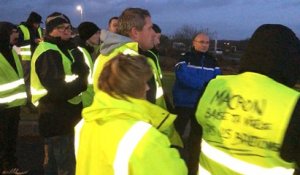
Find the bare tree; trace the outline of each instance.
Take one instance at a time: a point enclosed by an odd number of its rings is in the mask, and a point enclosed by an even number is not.
[[[175,42],[180,42],[184,43],[187,47],[189,47],[191,46],[191,42],[193,38],[196,35],[201,32],[206,33],[210,38],[214,36],[215,35],[214,32],[210,32],[208,28],[200,28],[194,27],[190,25],[183,25],[182,27],[175,31],[175,32],[171,37],[172,41]]]

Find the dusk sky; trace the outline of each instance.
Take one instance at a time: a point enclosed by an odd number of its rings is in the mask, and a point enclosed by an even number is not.
[[[283,24],[290,28],[300,37],[300,0],[80,0],[0,0],[0,21],[9,21],[18,24],[22,21],[26,20],[31,11],[35,11],[41,15],[44,21],[49,14],[55,11],[61,12],[67,15],[71,20],[73,26],[77,27],[80,22],[80,13],[75,7],[80,4],[83,8],[83,21],[91,21],[95,23],[101,28],[107,28],[107,23],[110,17],[115,16],[119,16],[122,11],[128,7],[139,7],[147,9],[151,13],[152,21],[160,26],[164,34],[171,35],[185,24],[197,29],[208,28],[210,32],[215,32],[217,39],[226,39],[237,40],[249,38],[257,27],[266,23],[272,23]]]

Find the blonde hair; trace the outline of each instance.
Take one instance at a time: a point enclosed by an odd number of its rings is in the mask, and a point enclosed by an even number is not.
[[[137,98],[142,98],[142,94],[144,93],[145,89],[145,85],[152,75],[152,71],[150,66],[147,61],[146,57],[140,55],[134,56],[119,54],[105,64],[102,72],[99,78],[98,83],[98,88],[103,91],[116,98],[126,99],[126,96]]]

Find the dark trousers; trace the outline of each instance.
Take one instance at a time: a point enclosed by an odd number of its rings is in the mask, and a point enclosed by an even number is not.
[[[30,67],[31,61],[27,60],[29,61],[25,60],[27,61],[22,61],[22,65],[24,77],[26,91],[27,97],[27,105],[30,106],[31,104],[31,98],[30,83]]]
[[[74,175],[75,173],[75,161],[74,140],[74,136],[75,135],[71,134],[69,135],[57,136],[53,137],[45,138],[45,142],[44,149],[45,153],[44,160],[44,174],[47,175]]]
[[[177,117],[174,123],[176,128],[176,129],[184,141],[184,149],[180,151],[182,157],[185,161],[187,165],[189,173],[189,175],[196,175],[198,170],[199,162],[200,149],[200,145],[202,134],[202,129],[201,127],[196,120],[195,115],[196,110],[195,108],[183,107],[175,107],[175,111],[178,116]],[[185,132],[188,132],[186,138],[183,138]]]
[[[18,128],[20,117],[20,107],[12,107],[14,108],[9,108],[0,110],[0,169],[2,173],[2,169],[9,169],[17,166],[16,149],[17,140],[18,132]]]

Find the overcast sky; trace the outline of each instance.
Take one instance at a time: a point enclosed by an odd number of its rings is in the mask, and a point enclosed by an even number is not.
[[[0,0],[0,21],[6,20],[17,24],[26,20],[31,11],[35,11],[42,15],[44,21],[49,14],[55,11],[61,12],[65,14],[71,19],[73,26],[77,27],[80,22],[80,13],[75,9],[78,4],[83,5],[83,15],[84,21],[91,21],[95,23],[101,28],[107,28],[108,19],[112,16],[119,16],[122,11],[128,7],[139,7],[147,9],[151,14],[153,22],[157,23],[161,27],[164,34],[170,35],[180,28],[184,25],[188,25],[195,28],[208,28],[210,32],[215,32],[218,39],[228,39],[237,40],[249,38],[257,27],[262,24],[269,23],[276,23],[285,25],[292,29],[300,37],[300,0],[80,0]]]

